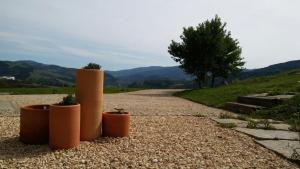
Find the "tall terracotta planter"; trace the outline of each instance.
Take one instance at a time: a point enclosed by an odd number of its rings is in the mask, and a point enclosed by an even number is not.
[[[21,141],[28,144],[43,144],[48,142],[49,118],[49,105],[31,105],[29,106],[25,106],[21,107],[20,112],[20,141]]]
[[[79,104],[75,105],[69,105],[65,106],[59,105],[55,104],[57,105],[50,105],[49,122],[49,145],[51,149],[66,149],[75,147],[79,146],[80,142],[80,106]]]
[[[103,115],[103,123],[102,128],[103,132],[103,136],[114,137],[127,137],[129,136],[130,118],[130,113],[126,112],[121,114],[114,112],[104,112]]]
[[[86,141],[91,141],[95,139],[101,135],[101,126],[103,107],[103,89],[104,71],[97,69],[79,69],[76,73],[76,98],[77,102],[81,104],[81,140]]]

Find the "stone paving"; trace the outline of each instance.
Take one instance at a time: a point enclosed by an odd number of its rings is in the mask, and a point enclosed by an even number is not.
[[[255,141],[259,144],[283,156],[284,157],[293,161],[300,161],[300,141],[299,139],[300,137],[298,132],[289,131],[290,127],[290,125],[284,123],[279,121],[270,120],[270,124],[274,129],[270,130],[262,129],[263,125],[258,123],[257,128],[253,129],[247,128],[247,121],[235,119],[229,119],[212,118],[212,120],[213,120],[220,124],[226,124],[231,123],[235,124],[234,130],[239,132],[244,133],[256,139]],[[237,117],[237,115],[232,115],[233,117]]]

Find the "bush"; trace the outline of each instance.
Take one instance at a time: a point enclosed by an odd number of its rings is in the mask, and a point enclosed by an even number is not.
[[[60,105],[76,105],[77,103],[76,104],[76,100],[74,96],[75,95],[70,94],[65,97],[63,99],[59,104]]]
[[[86,66],[82,68],[86,69],[101,69],[101,66],[95,63],[90,63]]]

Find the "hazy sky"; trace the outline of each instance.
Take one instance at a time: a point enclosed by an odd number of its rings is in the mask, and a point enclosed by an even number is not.
[[[178,40],[183,27],[194,26],[208,19],[212,19],[216,13],[227,23],[227,29],[231,31],[234,38],[238,38],[243,50],[242,55],[245,59],[247,68],[257,68],[276,63],[300,59],[300,0],[204,0],[95,0],[0,0],[0,60],[33,60],[45,63],[54,64],[70,67],[80,67],[89,62],[95,62],[101,64],[105,69],[114,70],[144,66],[159,65],[163,66],[178,65],[171,58],[166,49],[172,39]]]

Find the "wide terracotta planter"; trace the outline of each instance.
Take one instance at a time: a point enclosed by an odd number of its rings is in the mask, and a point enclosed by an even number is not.
[[[101,135],[101,126],[103,107],[103,87],[104,71],[97,69],[78,69],[76,73],[76,98],[77,102],[81,104],[81,140],[86,141],[91,141],[95,139]]]
[[[28,106],[24,106],[20,108],[20,141],[27,144],[43,144],[48,142],[49,128],[49,105],[30,105]]]
[[[49,120],[49,145],[51,149],[65,149],[72,148],[76,147],[80,145],[80,104],[74,105],[69,105],[65,106],[54,104],[56,105],[50,105]]]
[[[102,126],[103,136],[114,137],[127,137],[129,136],[130,120],[130,113],[126,112],[122,114],[119,114],[115,112],[104,112],[103,115],[103,124]]]

